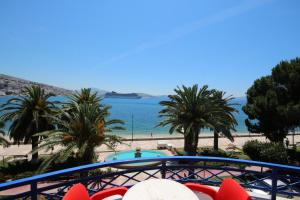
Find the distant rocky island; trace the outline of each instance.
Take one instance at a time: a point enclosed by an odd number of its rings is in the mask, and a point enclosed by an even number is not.
[[[51,93],[57,96],[65,96],[70,94],[74,91],[45,84],[31,81],[11,76],[2,74],[0,74],[0,96],[12,96],[19,95],[21,94],[24,87],[32,85],[36,85],[41,87],[42,88],[47,92],[45,93]],[[106,98],[113,98],[134,99],[138,99],[146,97],[151,97],[153,96],[147,94],[141,93],[118,93],[113,91],[109,92],[95,88],[91,88],[93,92],[97,92],[101,97]]]
[[[58,96],[63,96],[71,94],[73,91],[49,85],[31,81],[6,75],[2,74],[0,74],[0,96],[10,96],[19,95],[22,93],[22,89],[27,86],[34,85],[35,85],[39,86],[44,89],[46,93],[51,93]]]
[[[153,97],[153,96],[148,94],[142,93],[122,93],[116,92],[114,91],[110,92],[103,90],[102,90],[95,88],[91,88],[93,92],[97,92],[102,98],[115,98],[132,99],[138,99],[142,98]]]
[[[140,96],[136,93],[119,93],[112,91],[113,92],[109,92],[105,93],[104,98],[119,98],[134,99],[139,99],[143,97],[141,96]]]

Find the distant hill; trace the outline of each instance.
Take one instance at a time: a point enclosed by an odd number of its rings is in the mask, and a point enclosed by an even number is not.
[[[47,93],[51,93],[58,96],[63,96],[71,94],[73,91],[41,83],[31,81],[11,76],[2,74],[0,74],[0,96],[10,96],[19,95],[22,93],[22,89],[26,86],[35,85],[37,85],[44,89]],[[148,97],[152,97],[151,95],[143,93],[121,93],[113,92],[115,91],[110,92],[96,88],[91,88],[92,91],[98,93],[98,95],[104,98],[125,98],[136,99]]]
[[[154,96],[149,94],[143,93],[135,93],[138,95],[142,97],[143,98],[153,97]]]
[[[65,89],[49,85],[41,83],[31,81],[19,78],[6,75],[2,74],[0,74],[0,96],[8,96],[19,95],[22,93],[22,89],[26,86],[35,85],[39,86],[44,89],[47,93],[51,93],[55,95],[64,96],[69,94],[73,92],[70,90]]]

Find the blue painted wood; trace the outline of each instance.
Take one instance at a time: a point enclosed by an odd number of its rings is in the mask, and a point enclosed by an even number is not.
[[[161,175],[164,180],[166,177],[166,161],[163,161],[162,164],[162,166]]]
[[[289,175],[288,173],[298,173],[300,175],[300,169],[299,167],[276,164],[263,162],[249,161],[237,159],[214,157],[170,156],[172,157],[146,158],[140,158],[128,160],[103,162],[104,163],[96,163],[52,172],[8,182],[0,184],[0,191],[26,185],[31,185],[31,191],[25,192],[16,196],[15,197],[31,197],[31,199],[35,199],[39,193],[49,199],[61,199],[64,193],[64,189],[75,183],[81,182],[86,184],[89,187],[91,194],[106,187],[114,187],[120,185],[129,187],[138,182],[143,181],[138,178],[142,173],[146,179],[151,178],[169,178],[181,182],[186,182],[191,181],[206,184],[219,185],[222,181],[222,174],[226,173],[236,180],[240,181],[241,185],[247,188],[254,188],[269,191],[272,195],[272,199],[275,199],[277,193],[300,196],[300,192],[294,191],[287,192],[285,189],[297,186],[300,188],[300,176]],[[97,169],[102,169],[106,167],[115,167],[119,165],[141,162],[156,162],[159,161],[163,164],[156,166],[141,167],[103,174],[95,174],[71,180],[63,180],[62,182],[47,186],[37,188],[38,183],[55,179],[64,176],[82,172],[88,172]],[[239,164],[259,167],[259,171],[249,169],[237,168],[233,166],[210,166],[208,162],[217,162],[229,164]],[[285,187],[277,187],[277,178],[284,178],[289,181]],[[181,164],[169,165],[175,162],[183,163],[200,162],[201,160],[205,165],[195,164]],[[267,185],[262,181],[268,178],[272,179],[272,187]],[[49,189],[61,188],[62,190],[55,193],[46,193]],[[254,177],[254,180],[244,180],[247,175]],[[271,172],[264,172],[262,168],[268,168]],[[91,188],[91,184],[97,186],[97,188]],[[203,172],[208,175],[203,177]],[[264,178],[259,178],[260,175]],[[254,184],[261,183],[258,185]]]
[[[272,200],[276,200],[277,186],[278,177],[278,173],[277,169],[273,169],[272,172],[272,183],[271,198]]]
[[[32,184],[31,182],[31,188],[30,186],[31,192],[31,194],[30,195],[32,200],[37,200],[37,194],[38,196],[37,189],[37,182],[33,182]]]

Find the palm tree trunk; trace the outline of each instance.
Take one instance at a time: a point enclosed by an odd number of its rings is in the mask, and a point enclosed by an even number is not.
[[[214,132],[214,148],[213,146],[214,150],[214,151],[218,151],[218,141],[219,137],[218,132],[217,133],[215,129]]]
[[[196,127],[190,135],[190,141],[191,139],[190,143],[191,145],[189,150],[191,150],[188,153],[189,156],[196,156],[197,154],[198,143],[199,137],[199,129],[197,128]],[[196,178],[194,173],[194,169],[190,169],[192,170],[189,170],[188,175],[190,179],[194,179]],[[194,164],[193,160],[192,162],[188,162],[187,164],[192,165]]]
[[[36,137],[33,137],[31,138],[32,150],[37,148],[38,146],[38,139],[40,138]],[[38,152],[36,152],[32,154],[32,157],[31,162],[34,164],[38,162]]]
[[[83,154],[80,160],[81,160],[81,165],[83,165],[90,164],[94,162],[96,158],[96,156],[94,152],[95,152],[95,149],[93,148],[87,148]]]
[[[194,130],[196,131],[189,133],[184,136],[184,147],[185,155],[190,156],[195,156],[197,155],[198,139],[198,130]]]
[[[194,155],[197,155],[198,149],[198,145],[199,135],[199,131],[200,130],[196,129],[194,131],[194,144],[193,142],[194,148],[193,146],[194,150]]]
[[[94,162],[96,158],[94,157],[96,156],[94,152],[95,152],[95,150],[92,146],[92,148],[87,148],[83,154],[81,158],[79,158],[79,161],[80,165],[85,165],[90,164]],[[80,177],[82,178],[86,178],[88,176],[89,172],[87,171],[84,171],[80,172]],[[83,184],[85,184],[84,182]]]
[[[184,137],[184,147],[185,155],[188,156],[194,156],[196,155],[196,151],[193,144],[193,140],[192,133]]]

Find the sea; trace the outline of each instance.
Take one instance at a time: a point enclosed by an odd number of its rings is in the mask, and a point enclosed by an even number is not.
[[[142,136],[157,137],[170,134],[168,133],[169,127],[157,127],[157,124],[163,119],[159,117],[159,112],[163,107],[158,103],[163,100],[167,100],[169,98],[166,96],[158,96],[154,97],[150,97],[138,99],[132,99],[110,98],[104,98],[102,101],[103,104],[111,106],[109,118],[114,119],[120,119],[125,122],[124,126],[126,130],[122,131],[114,132],[112,133],[124,137],[137,137]],[[240,134],[248,134],[247,128],[244,122],[247,117],[245,113],[242,111],[242,107],[246,102],[246,97],[240,97],[235,99],[231,102],[239,105],[234,106],[239,112],[235,114],[236,119],[238,123],[236,127],[236,131]],[[52,97],[51,100],[56,101],[66,101],[67,97],[63,97]],[[12,97],[5,96],[7,97],[0,97],[0,104],[5,102]],[[202,130],[200,134],[213,134],[208,130]],[[7,122],[5,125],[5,130],[7,131],[11,123]]]

